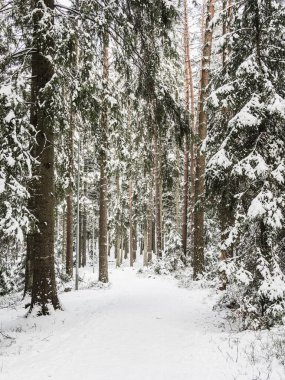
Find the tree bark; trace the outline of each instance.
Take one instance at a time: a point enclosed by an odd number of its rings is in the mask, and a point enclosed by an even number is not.
[[[147,222],[145,222],[144,227],[144,238],[143,261],[143,265],[146,266],[147,266],[148,262],[148,233]]]
[[[120,227],[121,221],[121,211],[120,209],[119,214],[117,214],[117,218],[119,218],[119,220],[116,220],[116,267],[120,267],[121,263],[121,249],[120,251],[121,241]],[[120,203],[120,180],[119,173],[117,173],[116,176],[116,186],[118,203]]]
[[[69,131],[68,140],[68,167],[69,185],[67,194],[66,199],[67,210],[66,211],[66,273],[72,278],[73,272],[73,211],[74,213],[73,206],[73,188],[74,166],[74,112],[72,104],[71,106],[71,110]]]
[[[153,199],[152,188],[152,184],[150,184],[150,188],[149,201],[148,207],[147,226],[147,261],[148,265],[152,260],[153,246],[153,213],[152,215],[153,209]]]
[[[156,240],[156,253],[158,258],[162,258],[162,253],[161,230],[161,212],[160,189],[160,181],[161,183],[160,175],[159,154],[158,139],[158,137],[159,139],[157,127],[154,136],[154,170],[155,192],[155,228],[156,232],[155,236]]]
[[[67,204],[66,213],[66,272],[71,278],[73,275],[73,192],[71,191],[70,190],[66,198],[66,206]]]
[[[192,234],[194,199],[195,175],[195,156],[193,136],[195,132],[194,115],[194,90],[192,69],[190,53],[189,25],[188,18],[188,0],[184,0],[184,48],[185,70],[185,105],[188,118],[189,127],[191,134],[190,144],[187,136],[185,137],[184,148],[184,175],[183,198],[182,223],[182,245],[184,257],[186,262],[188,233],[188,225],[189,181],[189,154],[190,156],[190,181],[191,185],[190,192],[190,235]],[[192,235],[191,237],[191,243],[192,241]]]
[[[26,255],[25,272],[25,279],[24,298],[27,294],[31,294],[32,290],[33,282],[33,273],[34,259],[33,261],[34,255],[34,238],[33,234],[29,234],[27,237],[27,251]]]
[[[82,267],[84,267],[86,266],[87,256],[87,211],[85,203],[83,204],[82,221]],[[87,191],[87,184],[85,180],[83,183],[83,189],[84,199],[86,199]]]
[[[209,82],[209,75],[212,41],[212,31],[210,23],[214,15],[214,0],[208,0],[207,5],[207,11],[205,29],[205,35],[202,56],[202,63],[200,83],[200,94],[198,106],[197,124],[198,128],[198,137],[200,144],[197,150],[195,182],[195,199],[194,222],[194,233],[193,237],[194,239],[193,266],[194,274],[193,272],[194,279],[197,279],[199,275],[203,272],[204,266],[204,207],[205,185],[205,154],[202,145],[207,135],[207,115],[205,109],[205,103],[208,95],[207,90]]]
[[[54,153],[54,129],[51,93],[47,88],[54,74],[54,69],[50,60],[46,58],[42,51],[43,42],[45,47],[45,55],[48,52],[52,53],[54,46],[54,41],[51,33],[54,25],[54,19],[52,13],[55,7],[54,0],[32,1],[33,13],[33,45],[34,49],[32,55],[32,84],[31,86],[32,94],[31,98],[36,102],[32,104],[31,111],[31,121],[36,131],[36,143],[35,147],[37,159],[39,163],[36,170],[39,180],[35,181],[33,193],[34,205],[34,214],[37,221],[38,230],[34,235],[33,246],[34,244],[34,255],[33,278],[32,296],[30,308],[30,312],[35,308],[38,315],[44,315],[49,314],[50,305],[55,309],[59,309],[60,305],[57,294],[55,278],[54,257],[54,230],[55,226],[54,213],[55,204],[54,167],[55,160]],[[44,18],[46,23],[41,23]],[[43,103],[45,106],[38,106]]]
[[[132,179],[130,179],[129,188],[129,244],[130,262],[130,266],[132,267],[134,263],[134,259],[133,242],[133,217],[132,198]]]
[[[108,282],[108,263],[107,240],[108,229],[107,226],[107,178],[106,174],[107,156],[106,158],[107,150],[108,116],[108,106],[106,98],[103,100],[101,122],[102,135],[100,155],[99,161],[100,165],[100,192],[99,219],[99,281],[106,283]],[[106,30],[103,37],[103,81],[106,87],[107,86],[109,75],[109,47],[108,49],[109,42],[108,33]]]

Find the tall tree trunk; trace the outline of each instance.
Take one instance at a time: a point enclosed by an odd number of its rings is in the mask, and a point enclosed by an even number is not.
[[[87,256],[87,211],[85,203],[83,203],[82,222],[82,267],[84,267],[86,266]],[[86,198],[87,194],[87,184],[85,180],[83,183],[83,189],[84,199]]]
[[[130,262],[130,266],[132,267],[134,263],[134,259],[133,242],[133,216],[132,197],[132,178],[130,179],[129,188],[129,244]]]
[[[177,146],[176,151],[176,164],[178,169],[179,167],[179,175],[176,180],[175,193],[175,214],[176,230],[177,232],[180,231],[180,188],[180,150]]]
[[[64,205],[62,215],[62,263],[65,264],[66,264],[66,225],[67,221],[66,214],[66,209]]]
[[[52,13],[55,7],[54,0],[37,1],[32,1],[33,17],[33,40],[32,67],[32,82],[31,87],[33,103],[31,109],[31,122],[36,131],[36,156],[39,163],[36,172],[40,180],[35,181],[33,190],[34,208],[34,214],[37,221],[38,230],[34,235],[34,258],[32,295],[30,313],[35,306],[38,315],[44,315],[49,313],[50,305],[55,309],[60,308],[56,287],[54,261],[54,231],[55,223],[54,216],[55,200],[54,196],[55,192],[54,179],[54,140],[53,113],[51,103],[51,90],[47,91],[46,86],[51,81],[54,74],[54,69],[50,60],[45,57],[48,51],[50,55],[54,48],[54,41],[52,35],[54,20]],[[41,50],[43,45],[45,46],[45,54]],[[45,106],[38,106],[43,103]],[[45,19],[44,23],[41,22]]]
[[[73,191],[69,191],[67,196],[66,199],[66,206],[67,204],[66,213],[66,272],[71,278],[73,274]]]
[[[108,263],[107,240],[108,229],[107,224],[107,201],[108,203],[107,194],[107,178],[106,173],[107,159],[106,155],[107,151],[108,118],[108,107],[107,100],[108,99],[104,98],[102,107],[101,126],[101,131],[102,137],[101,141],[102,147],[101,147],[99,163],[100,163],[100,192],[99,219],[99,281],[106,283],[108,282]],[[103,37],[103,79],[105,86],[107,86],[109,75],[109,38],[108,33],[106,30]]]
[[[83,220],[82,205],[79,204],[79,267],[80,269],[82,265],[83,249]]]
[[[147,266],[148,262],[148,229],[147,220],[144,224],[144,233],[143,237],[144,241],[143,246],[143,265],[146,266]]]
[[[152,180],[149,181],[151,181],[149,195],[148,213],[147,220],[147,261],[149,264],[152,260],[153,246],[153,203],[152,184]]]
[[[68,140],[68,148],[67,146],[68,154],[68,167],[69,185],[67,194],[66,199],[67,210],[66,211],[66,272],[71,278],[73,274],[73,211],[73,188],[74,166],[74,120],[75,116],[74,114],[73,105],[71,111],[69,131]]]
[[[121,244],[121,235],[120,231],[121,219],[121,210],[119,210],[119,212],[117,215],[117,219],[119,219],[120,220],[116,220],[116,261],[116,267],[120,267],[121,263],[121,252],[120,248]],[[116,186],[118,203],[120,204],[120,180],[119,173],[117,173],[116,176]]]
[[[154,171],[155,193],[155,231],[156,231],[155,235],[156,245],[155,243],[156,249],[156,253],[158,258],[162,258],[162,253],[161,230],[161,209],[160,190],[160,186],[161,178],[160,169],[159,150],[158,141],[159,137],[158,134],[158,130],[157,126],[155,131],[154,138]]]
[[[207,96],[208,96],[207,89],[209,82],[209,75],[212,41],[212,36],[211,21],[214,15],[214,0],[208,0],[207,5],[207,11],[205,29],[205,35],[202,56],[202,63],[200,83],[200,94],[198,106],[197,124],[198,128],[198,137],[200,144],[197,150],[195,182],[195,199],[194,222],[194,241],[193,264],[194,276],[195,280],[203,271],[204,267],[204,213],[205,179],[205,153],[202,147],[202,145],[207,135],[207,115],[205,109],[205,104]]]
[[[137,255],[137,224],[135,221],[133,224],[133,240],[132,238],[133,246],[133,253],[134,261],[136,261]]]
[[[84,267],[86,266],[87,256],[87,212],[85,204],[83,207],[83,212],[82,231],[82,267]]]
[[[190,154],[190,180],[191,184],[190,195],[190,234],[192,233],[194,198],[195,176],[195,156],[193,136],[195,132],[194,115],[194,90],[192,69],[190,53],[189,25],[188,20],[188,0],[184,0],[184,48],[185,70],[185,103],[189,126],[191,132],[190,147],[189,144],[189,140],[186,135],[184,145],[184,176],[183,199],[182,226],[182,244],[184,256],[186,259],[187,251],[188,223],[188,213],[189,191],[189,152]]]

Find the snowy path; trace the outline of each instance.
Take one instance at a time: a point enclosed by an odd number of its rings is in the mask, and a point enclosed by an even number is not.
[[[190,290],[178,288],[175,280],[146,278],[137,276],[136,271],[131,269],[119,270],[113,269],[111,275],[112,287],[108,289],[92,289],[61,294],[61,298],[65,311],[43,318],[22,318],[23,310],[1,311],[0,315],[2,330],[16,338],[16,342],[5,348],[0,359],[0,380],[115,380],[203,380],[260,379],[251,375],[252,368],[245,369],[240,358],[239,347],[229,333],[221,328],[222,318],[212,311],[212,303],[207,290]],[[277,373],[269,379],[282,379]]]

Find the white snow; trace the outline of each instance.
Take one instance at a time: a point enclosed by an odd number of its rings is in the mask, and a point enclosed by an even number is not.
[[[258,356],[258,342],[253,332],[237,333],[218,312],[212,309],[216,296],[214,290],[195,288],[191,289],[179,288],[176,280],[169,278],[157,278],[137,274],[135,269],[126,268],[118,269],[112,268],[110,275],[112,283],[111,287],[99,289],[97,287],[60,294],[65,311],[58,311],[48,317],[24,318],[24,310],[18,306],[14,309],[0,309],[1,331],[16,341],[4,340],[0,358],[0,380],[95,380],[189,380],[269,379],[274,380],[284,378],[281,366],[276,362],[271,363],[273,370],[268,378],[268,364],[263,357]],[[253,341],[255,352],[254,362],[249,360]],[[98,277],[90,272],[86,275],[89,281]]]
[[[266,213],[266,211],[263,204],[260,200],[259,195],[253,199],[250,206],[248,210],[248,217],[252,219],[254,219]]]
[[[5,178],[1,178],[0,176],[0,194],[4,192],[5,188]]]
[[[13,110],[9,110],[8,114],[5,116],[4,121],[4,122],[9,123],[15,118],[15,114]]]

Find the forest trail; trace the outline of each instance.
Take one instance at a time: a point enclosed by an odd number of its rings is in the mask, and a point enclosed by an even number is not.
[[[23,318],[23,309],[7,311],[0,310],[1,330],[17,339],[10,347],[4,347],[4,352],[0,358],[0,380],[7,380],[134,380],[207,380],[256,379],[251,374],[253,369],[245,366],[235,334],[230,332],[221,316],[212,310],[213,302],[208,289],[187,289],[179,288],[176,281],[168,278],[156,278],[137,275],[137,269],[111,269],[111,287],[104,289],[86,289],[74,292],[60,294],[64,310],[43,318]],[[269,379],[281,379],[277,376]],[[89,272],[88,277],[94,276]]]

